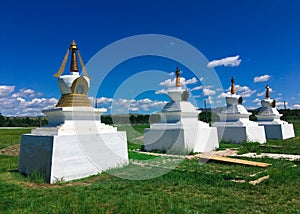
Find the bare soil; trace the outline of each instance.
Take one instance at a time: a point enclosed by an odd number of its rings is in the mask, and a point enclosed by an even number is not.
[[[12,145],[7,147],[0,150],[0,154],[2,155],[13,156],[18,156],[20,151],[20,144],[14,144],[16,145]]]

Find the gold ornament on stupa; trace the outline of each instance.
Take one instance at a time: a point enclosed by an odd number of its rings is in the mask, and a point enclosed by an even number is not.
[[[268,99],[270,98],[270,94],[269,87],[267,84],[265,88],[266,88],[266,93],[265,98]]]
[[[90,83],[90,79],[87,74],[83,61],[80,55],[79,50],[74,40],[73,40],[70,45],[65,56],[58,72],[54,76],[58,78],[58,82],[61,93],[61,97],[56,107],[92,107],[91,103],[87,96],[88,91]],[[68,56],[71,51],[70,70],[70,74],[66,75],[62,75],[65,69],[66,64],[68,60]],[[79,75],[78,59],[79,59],[83,75]]]
[[[181,87],[180,74],[180,70],[178,66],[176,68],[176,87]]]
[[[235,80],[233,76],[232,75],[231,84],[231,92],[232,96],[234,94],[236,94],[236,90],[235,85],[234,86]]]

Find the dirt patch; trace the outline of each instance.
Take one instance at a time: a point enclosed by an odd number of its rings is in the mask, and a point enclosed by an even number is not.
[[[20,144],[14,144],[16,145],[12,145],[7,147],[0,150],[0,155],[14,156],[18,156],[20,151]]]
[[[22,182],[21,185],[27,188],[60,188],[74,186],[88,186],[91,184],[89,183],[80,182],[76,182],[61,184],[50,184],[46,183],[40,184],[36,183]]]

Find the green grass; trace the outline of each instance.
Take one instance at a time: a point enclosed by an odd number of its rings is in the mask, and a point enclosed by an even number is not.
[[[271,167],[263,168],[214,162],[201,163],[197,160],[181,160],[177,167],[164,175],[148,180],[129,180],[114,176],[110,174],[129,175],[136,173],[142,174],[154,172],[158,167],[154,166],[156,162],[165,163],[164,159],[158,159],[154,156],[140,154],[130,151],[129,156],[131,160],[139,161],[146,166],[140,166],[132,163],[127,167],[76,181],[51,185],[43,183],[42,176],[37,174],[30,177],[25,177],[16,172],[19,158],[0,155],[0,213],[300,213],[300,163],[281,160],[275,160],[266,158],[257,160],[273,164]],[[119,129],[127,130],[128,139],[132,144],[131,148],[140,146],[140,140],[134,140],[142,135],[143,127],[136,127],[132,130],[126,126]],[[5,136],[14,135],[9,142],[4,138],[0,138],[0,148],[17,143],[24,130],[17,130],[18,134],[14,134],[16,130],[7,130],[7,134],[2,130]],[[290,146],[298,147],[299,142],[296,138],[286,141],[271,141],[266,144],[271,145],[285,146],[286,152]],[[258,185],[252,186],[249,182],[267,175],[271,177]],[[238,149],[252,147],[253,150],[263,148],[253,144],[247,146],[243,144]],[[296,132],[298,136],[300,126],[296,126]],[[244,181],[244,183],[236,183],[231,180]],[[234,146],[229,144],[222,147],[225,148]],[[298,148],[293,150],[300,152]],[[162,166],[168,168],[168,164]],[[177,160],[168,159],[172,162]]]
[[[0,129],[0,149],[7,147],[7,146],[20,143],[21,137],[21,135],[26,133],[30,133],[31,129],[27,129],[28,128],[24,129]]]
[[[149,125],[131,125],[133,126],[125,125],[127,126],[122,126],[118,127],[118,130],[121,131],[126,131],[127,135],[128,145],[128,149],[131,150],[141,149],[143,144],[143,139],[141,139],[141,136],[143,136],[144,130],[145,128],[149,128]]]

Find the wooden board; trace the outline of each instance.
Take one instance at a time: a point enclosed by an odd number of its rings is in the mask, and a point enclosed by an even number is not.
[[[273,165],[272,164],[260,162],[244,160],[240,159],[226,157],[214,155],[210,156],[201,155],[200,158],[200,159],[204,159],[218,161],[231,163],[247,165],[254,166],[263,167],[267,167],[271,165]]]

